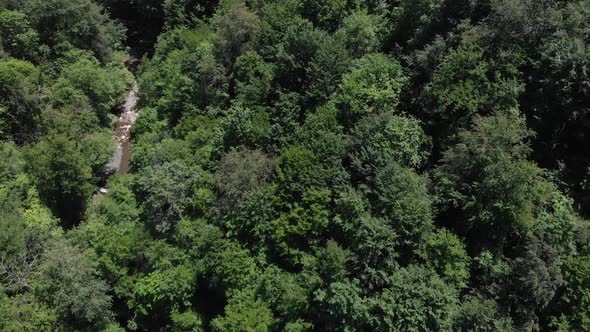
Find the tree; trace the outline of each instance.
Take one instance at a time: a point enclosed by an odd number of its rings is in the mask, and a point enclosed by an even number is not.
[[[559,257],[550,246],[535,239],[532,239],[520,246],[521,254],[511,262],[511,270],[510,281],[503,290],[505,293],[499,302],[506,306],[509,310],[517,327],[524,329],[535,329],[539,325],[536,313],[547,308],[550,303],[551,299],[555,296],[557,287],[562,281],[562,276],[558,264]]]
[[[350,56],[344,44],[340,35],[331,35],[320,29],[314,28],[313,24],[304,20],[294,22],[292,27],[287,29],[281,46],[274,55],[277,59],[277,80],[286,90],[296,92],[306,97],[302,101],[308,107],[312,108],[328,101],[337,92],[337,88],[342,76],[350,66]],[[304,120],[300,113],[299,121]]]
[[[253,332],[264,332],[269,331],[273,320],[273,316],[271,311],[264,302],[250,298],[247,294],[236,299],[230,300],[230,302],[225,308],[225,315],[214,319],[211,324],[214,332],[236,332],[240,331]]]
[[[230,297],[243,290],[249,289],[254,286],[260,271],[259,271],[255,260],[250,254],[248,250],[242,248],[238,242],[232,241],[224,241],[218,244],[220,246],[217,250],[210,252],[205,263],[206,265],[206,274],[210,279],[213,285],[219,287],[226,292],[226,295]]]
[[[504,317],[498,312],[498,307],[496,302],[490,299],[483,298],[477,295],[469,295],[466,298],[458,309],[453,321],[453,330],[464,332],[470,331],[479,332],[489,331],[508,332],[515,331],[510,318]]]
[[[16,179],[16,177],[24,171],[25,166],[25,162],[22,151],[13,143],[0,143],[0,183],[5,184],[9,183],[9,181]]]
[[[232,211],[228,211],[228,215],[224,220],[224,224],[227,234],[237,238],[255,253],[267,252],[271,243],[271,238],[274,231],[272,221],[278,218],[279,212],[276,208],[278,203],[275,197],[276,189],[276,185],[268,184],[260,187],[244,196],[239,207]]]
[[[281,0],[277,1],[261,1],[257,8],[261,21],[260,41],[261,45],[273,45],[267,52],[272,53],[277,51],[275,48],[283,42],[290,29],[302,24],[304,20],[301,15],[303,2],[299,0]]]
[[[421,266],[411,266],[400,269],[390,277],[390,286],[386,288],[375,298],[370,299],[370,311],[373,318],[372,323],[372,331],[450,331],[454,314],[458,304],[457,291],[452,287],[444,283],[435,272]]]
[[[437,171],[442,208],[461,221],[454,225],[459,233],[467,235],[469,251],[480,252],[487,247],[507,257],[508,270],[505,274],[510,282],[501,283],[494,293],[500,295],[500,302],[509,309],[517,327],[532,328],[537,324],[536,312],[546,307],[561,279],[558,263],[575,250],[575,232],[580,229],[581,223],[573,210],[569,199],[557,191],[554,185],[542,177],[542,170],[526,159],[529,150],[526,140],[530,133],[526,127],[523,118],[515,112],[501,112],[489,117],[476,119],[472,131],[465,131],[460,134],[458,143],[444,154],[443,163]]]
[[[5,331],[9,331],[13,332],[20,331],[31,332],[43,330],[53,330],[57,328],[58,324],[57,316],[55,310],[40,302],[29,293],[18,295],[14,297],[9,297],[2,291],[0,294],[0,328]]]
[[[166,235],[173,231],[175,226],[182,218],[196,214],[202,211],[196,211],[197,203],[195,199],[197,194],[198,187],[202,179],[202,175],[198,171],[179,161],[175,161],[147,167],[139,174],[136,184],[136,192],[140,200],[143,202],[140,207],[147,227],[159,235]]]
[[[0,12],[0,39],[2,42],[2,49],[10,55],[16,58],[32,61],[38,60],[39,52],[39,35],[32,27],[26,15],[17,11],[4,10]]]
[[[330,184],[336,186],[346,181],[349,176],[346,172],[343,166],[343,160],[346,156],[347,140],[343,129],[338,120],[339,112],[332,103],[320,107],[315,113],[309,113],[306,118],[304,124],[297,129],[296,134],[298,145],[313,152],[322,162],[327,174],[331,174],[331,179]]]
[[[247,194],[261,185],[268,179],[273,169],[272,160],[259,150],[251,150],[244,148],[237,149],[233,148],[225,154],[220,163],[216,176],[216,184],[220,194],[222,204],[230,208],[236,208]]]
[[[307,289],[303,288],[296,274],[286,272],[271,264],[263,271],[258,280],[256,292],[257,296],[268,305],[279,322],[273,324],[274,328],[279,329],[283,328],[290,323],[298,322],[305,314],[309,308]]]
[[[167,118],[173,126],[186,113],[210,106],[221,106],[227,98],[228,80],[225,68],[216,62],[212,55],[212,33],[206,27],[197,30],[182,28],[171,29],[161,34],[156,45],[154,55],[149,61],[144,62],[140,68],[139,89],[143,104],[156,109],[161,118]],[[192,67],[196,70],[186,70]]]
[[[386,17],[379,15],[374,15],[368,14],[366,10],[361,11],[356,11],[344,18],[341,28],[337,31],[344,36],[344,42],[350,53],[356,58],[360,58],[368,54],[379,52],[383,48],[383,44],[388,31]]]
[[[162,270],[156,270],[137,280],[134,286],[132,298],[129,301],[129,306],[135,310],[137,318],[140,324],[147,327],[171,320],[174,313],[183,311],[190,307],[190,298],[193,292],[193,287],[195,276],[193,269],[184,265],[172,266]]]
[[[348,2],[345,0],[321,0],[319,1],[303,0],[303,10],[305,14],[314,24],[327,30],[334,31],[339,27],[340,23],[347,13],[348,9]]]
[[[105,63],[113,59],[115,52],[121,50],[121,44],[124,38],[124,30],[122,26],[111,20],[100,5],[90,0],[48,0],[28,0],[17,3],[17,9],[26,14],[35,30],[39,32],[41,43],[50,46],[54,56],[58,56],[74,48],[78,48],[92,51],[97,58]]]
[[[456,235],[445,229],[432,234],[425,242],[424,247],[421,251],[421,255],[427,265],[431,266],[445,281],[459,289],[467,287],[467,283],[470,273],[469,269],[470,259],[466,252],[464,243]]]
[[[308,85],[305,90],[306,95],[311,99],[307,102],[313,105],[319,105],[324,103],[331,99],[338,90],[338,87],[343,75],[350,66],[351,58],[340,35],[329,35],[322,31],[313,30],[317,39],[316,48],[310,63],[305,65],[305,69],[306,79],[309,80]]]
[[[486,235],[495,238],[496,243],[501,246],[511,231],[516,231],[524,235],[528,230],[537,229],[537,236],[543,237],[544,229],[555,227],[551,232],[561,238],[548,241],[560,252],[567,252],[563,246],[573,246],[574,237],[571,231],[577,227],[578,220],[567,198],[557,192],[555,186],[542,178],[542,170],[526,159],[529,149],[526,139],[532,134],[525,126],[524,118],[514,112],[500,112],[490,117],[476,119],[473,130],[460,133],[458,144],[446,151],[443,157],[443,163],[437,171],[438,182],[441,186],[441,198],[445,205],[458,207],[462,212],[466,224],[461,227],[467,229],[474,223],[480,227],[492,227]],[[565,204],[563,209],[558,206]]]
[[[519,73],[515,65],[508,61],[500,59],[497,62],[486,57],[485,50],[478,38],[467,33],[458,47],[449,51],[433,73],[432,80],[425,88],[421,97],[423,101],[425,109],[436,118],[437,130],[443,138],[456,133],[459,129],[467,127],[475,114],[487,115],[499,110],[503,110],[518,107],[518,98],[525,88],[519,80]]]
[[[32,64],[25,61],[14,59],[0,60],[0,137],[7,139],[13,139],[20,143],[32,141],[36,132],[41,108],[40,96],[38,92],[39,85],[38,81],[40,73],[38,69]]]
[[[58,108],[69,105],[79,106],[88,103],[96,113],[102,124],[109,124],[109,116],[110,112],[121,99],[128,86],[131,81],[131,74],[121,65],[112,64],[108,67],[102,67],[98,61],[88,52],[73,51],[67,54],[68,58],[75,60],[64,67],[59,78],[51,88],[51,95],[54,106]]]
[[[274,104],[269,110],[272,142],[278,148],[286,148],[295,142],[295,134],[301,123],[305,113],[302,107],[304,97],[298,93],[292,92],[287,94],[279,94],[278,100]]]
[[[312,152],[297,146],[294,146],[283,151],[277,162],[276,170],[277,174],[278,190],[286,202],[300,200],[305,192],[311,189],[318,189],[324,186],[327,174],[324,171],[321,164],[316,155]]]
[[[91,182],[92,178],[92,170],[91,163],[84,158],[80,144],[61,134],[51,134],[26,151],[27,169],[31,175],[40,191],[40,196],[57,217],[61,218],[64,226],[70,227],[79,221],[94,187]]]
[[[245,108],[240,105],[236,105],[231,107],[227,112],[220,129],[218,139],[221,141],[217,142],[218,154],[223,151],[227,151],[232,147],[244,146],[254,148],[264,146],[270,139],[270,121],[268,113],[262,109],[257,109]]]
[[[353,130],[349,148],[349,156],[354,173],[359,179],[372,179],[376,173],[391,163],[396,163],[404,167],[419,168],[429,155],[429,139],[423,131],[418,121],[414,118],[396,115],[386,112],[368,116],[360,120]]]
[[[164,14],[165,22],[167,27],[188,26],[196,20],[202,17],[210,17],[215,11],[219,1],[213,0],[202,1],[192,0],[166,0],[161,4]]]
[[[238,1],[233,4],[225,14],[221,20],[217,33],[215,41],[215,52],[219,60],[230,70],[233,66],[237,57],[247,51],[254,51],[258,43],[258,35],[260,31],[260,20],[255,13],[252,13],[243,2]]]
[[[375,183],[377,197],[374,206],[377,214],[386,219],[391,228],[395,230],[399,237],[399,243],[398,250],[406,260],[416,254],[418,249],[422,246],[433,230],[432,220],[433,216],[432,209],[432,199],[428,192],[427,180],[409,169],[405,169],[392,162],[377,174]]]
[[[405,50],[410,50],[419,49],[425,45],[437,35],[444,35],[453,30],[463,21],[473,17],[474,21],[478,19],[479,12],[486,10],[479,7],[486,7],[487,3],[483,3],[476,1],[463,0],[457,1],[433,0],[403,0],[396,3],[391,12],[392,20],[397,23],[391,37],[393,42],[397,43],[403,46]]]
[[[268,99],[272,91],[272,86],[274,75],[274,66],[264,61],[260,55],[256,52],[248,51],[238,57],[234,66],[234,75],[236,82],[236,98],[247,106],[253,106],[264,105]]]
[[[315,300],[319,302],[320,312],[314,313],[318,316],[317,321],[314,327],[319,328],[325,331],[358,331],[370,329],[369,325],[370,317],[370,308],[367,300],[361,296],[362,292],[361,287],[350,280],[345,279],[330,284],[327,288],[316,291],[315,296]]]
[[[359,220],[350,225],[351,230],[349,231],[352,242],[349,247],[353,254],[351,268],[355,276],[361,281],[361,285],[368,291],[373,292],[381,289],[388,284],[388,277],[399,267],[398,258],[399,236],[394,228],[385,219],[368,216],[361,216]]]
[[[108,294],[109,288],[105,282],[97,278],[97,273],[93,264],[78,248],[70,246],[64,241],[57,241],[49,246],[48,250],[43,254],[43,258],[39,268],[39,272],[34,281],[34,289],[36,296],[56,310],[62,322],[69,324],[74,329],[81,329],[93,327],[105,327],[112,318],[111,308],[111,298]]]
[[[187,331],[194,332],[203,332],[203,324],[202,320],[198,314],[191,310],[183,312],[173,312],[171,317],[172,323],[172,331],[177,332],[183,332]]]
[[[558,305],[559,313],[553,319],[553,325],[560,331],[582,331],[590,328],[590,313],[589,309],[590,297],[590,256],[586,255],[579,256],[570,258],[563,266],[564,278],[564,293],[560,296]]]
[[[350,117],[350,122],[356,120],[366,114],[397,110],[401,91],[408,79],[403,74],[401,65],[396,61],[383,54],[376,53],[367,55],[360,59],[356,60],[350,72],[345,74],[342,79],[341,91],[336,100],[338,106],[344,113],[344,117]]]
[[[305,191],[300,197],[296,196],[278,196],[283,199],[280,203],[283,211],[280,213],[278,218],[272,221],[271,228],[272,252],[276,258],[287,264],[291,267],[299,267],[303,262],[306,251],[323,242],[326,236],[330,220],[330,212],[329,207],[331,191],[311,188]]]
[[[1,215],[0,228],[2,231],[0,239],[0,244],[2,244],[2,248],[0,252],[0,258],[2,261],[0,265],[3,271],[5,269],[4,260],[8,260],[26,251],[26,244],[25,240],[27,235],[23,218],[23,216],[19,214],[18,210],[15,211],[15,206],[9,206],[16,203],[8,201],[17,198],[7,192],[6,188],[2,188],[0,199]],[[0,279],[4,281],[5,276],[3,275]]]
[[[536,24],[540,17],[531,20],[532,27],[522,28],[526,32],[537,35],[535,53],[530,56],[535,60],[523,99],[531,100],[523,109],[531,126],[538,134],[534,142],[535,156],[541,165],[553,169],[560,168],[559,162],[564,163],[562,179],[576,188],[582,182],[586,171],[587,159],[586,143],[588,139],[584,128],[588,127],[588,110],[586,106],[590,98],[590,91],[587,87],[590,82],[590,77],[584,69],[589,65],[588,58],[590,47],[588,40],[588,20],[590,16],[590,8],[586,2],[572,2],[562,6],[553,19],[542,20]],[[574,195],[579,197],[578,201],[583,203],[582,208],[585,213],[589,210],[586,202],[587,190],[580,188],[573,191]],[[556,9],[538,9],[539,5],[524,3],[531,11],[552,10]],[[544,101],[537,100],[541,96],[547,97]]]

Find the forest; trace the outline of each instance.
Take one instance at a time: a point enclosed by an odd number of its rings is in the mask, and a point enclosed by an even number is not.
[[[313,332],[399,331],[404,332],[444,331],[479,332],[590,331],[590,0],[0,0],[0,331]],[[114,138],[123,108],[132,108],[139,116],[127,125],[130,166],[126,169],[109,167],[120,148]]]

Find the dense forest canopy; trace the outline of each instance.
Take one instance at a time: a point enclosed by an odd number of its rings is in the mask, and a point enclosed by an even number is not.
[[[590,331],[590,139],[590,0],[0,0],[0,331],[211,331],[215,332],[312,331]],[[131,129],[131,169],[113,174],[106,166],[118,149],[112,137],[118,114],[137,85],[139,117]]]

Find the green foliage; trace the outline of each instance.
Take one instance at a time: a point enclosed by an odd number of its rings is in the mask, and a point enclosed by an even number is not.
[[[215,41],[215,53],[220,60],[227,68],[231,68],[235,62],[237,57],[247,51],[255,51],[258,44],[258,35],[260,31],[260,19],[246,7],[244,3],[237,1],[230,7],[221,20],[218,29]]]
[[[469,276],[469,267],[470,259],[466,252],[464,243],[457,236],[445,229],[442,229],[429,237],[426,241],[421,255],[426,263],[432,266],[446,282],[458,288],[462,288],[466,287]]]
[[[140,94],[144,105],[156,108],[160,118],[168,118],[174,125],[185,112],[193,111],[196,107],[202,109],[210,105],[224,104],[228,94],[228,81],[226,69],[215,61],[212,55],[212,37],[207,25],[203,25],[200,29],[194,30],[183,28],[172,29],[162,34],[158,39],[157,50],[150,60],[142,64],[139,69],[142,74],[139,78]],[[188,72],[187,68],[197,68]]]
[[[452,134],[459,128],[465,128],[475,114],[489,114],[495,111],[518,107],[518,99],[523,90],[523,86],[518,80],[518,71],[509,63],[495,63],[486,59],[484,54],[484,50],[474,38],[466,38],[457,48],[450,51],[438,66],[432,77],[432,81],[426,88],[424,94],[426,99],[431,98],[431,103],[426,106],[429,112],[440,118],[439,122],[447,123],[447,130]]]
[[[307,290],[300,285],[295,274],[288,273],[281,270],[275,266],[268,266],[260,276],[256,292],[262,300],[268,303],[269,307],[273,312],[275,317],[281,321],[276,328],[283,325],[287,326],[289,323],[293,324],[298,321],[299,317],[303,316],[308,311],[308,297]]]
[[[264,110],[245,108],[241,106],[233,106],[227,112],[220,129],[220,148],[227,150],[231,147],[237,147],[241,145],[252,147],[262,146],[269,140],[270,130],[269,115]]]
[[[0,136],[4,139],[14,139],[20,142],[28,142],[32,140],[30,136],[35,133],[40,113],[40,96],[38,92],[38,87],[39,71],[34,65],[26,61],[14,59],[0,60]]]
[[[273,320],[272,312],[270,310],[263,302],[250,299],[245,294],[245,298],[241,298],[234,300],[227,305],[225,309],[225,315],[217,318],[213,320],[212,325],[213,331],[220,332],[236,332],[240,331],[251,332],[264,332],[269,330]]]
[[[244,196],[264,183],[268,178],[272,170],[272,161],[264,154],[260,150],[236,149],[232,148],[220,161],[219,168],[216,174],[216,185],[221,197],[221,203],[228,207],[235,207],[239,205]]]
[[[3,291],[0,294],[0,328],[4,331],[15,332],[19,331],[30,332],[48,330],[54,330],[58,324],[57,316],[54,310],[39,302],[29,294],[22,295],[18,295],[12,298],[8,297]]]
[[[590,328],[590,311],[588,311],[590,299],[590,256],[585,255],[571,258],[564,264],[563,268],[564,280],[566,285],[564,291],[559,300],[559,309],[560,315],[554,318],[553,325],[560,331],[582,331]]]
[[[399,249],[403,254],[410,255],[418,249],[426,240],[432,230],[432,199],[428,192],[426,179],[418,175],[411,170],[403,168],[392,162],[377,174],[376,185],[378,198],[375,204],[375,212],[384,217],[399,236]]]
[[[136,192],[143,203],[140,207],[147,227],[159,235],[169,234],[183,217],[198,214],[204,211],[199,211],[200,199],[208,199],[207,193],[202,191],[207,189],[200,186],[207,183],[202,171],[192,168],[181,162],[176,161],[147,167],[139,174],[136,183]]]
[[[550,243],[555,246],[572,245],[573,235],[570,231],[577,226],[576,218],[568,206],[567,199],[555,192],[555,187],[542,178],[542,170],[535,165],[525,160],[529,150],[526,140],[531,134],[525,127],[524,119],[513,112],[500,112],[491,117],[476,119],[473,131],[465,131],[460,134],[460,143],[446,152],[443,158],[444,163],[439,170],[442,176],[439,180],[445,194],[440,196],[445,203],[451,206],[461,205],[465,215],[465,221],[498,226],[493,235],[502,237],[508,235],[498,230],[503,229],[507,231],[511,228],[521,232],[537,228],[556,228],[549,231],[562,239]],[[449,186],[446,185],[452,183],[458,184]]]
[[[71,225],[80,216],[89,197],[93,190],[92,182],[92,166],[90,162],[84,159],[83,148],[80,144],[63,135],[57,134],[47,137],[29,149],[26,153],[28,172],[35,180],[37,186],[40,190],[40,197],[52,210],[55,215],[61,218],[65,225]]]
[[[530,132],[526,129],[523,118],[514,112],[501,112],[489,118],[477,118],[472,131],[465,131],[461,133],[460,138],[461,143],[448,150],[443,158],[444,163],[439,170],[444,174],[440,181],[442,185],[454,183],[465,189],[470,190],[469,182],[462,181],[458,179],[473,179],[475,185],[472,189],[479,190],[485,190],[485,196],[471,193],[467,194],[462,194],[463,189],[453,194],[450,188],[444,188],[444,197],[449,197],[448,204],[461,204],[465,209],[476,208],[467,218],[467,220],[479,219],[484,222],[498,222],[504,220],[520,224],[526,222],[526,218],[533,206],[528,205],[528,193],[532,188],[532,180],[540,176],[540,170],[523,159],[527,156],[529,149],[525,141],[530,136]],[[489,207],[499,213],[505,212],[505,217],[495,217],[492,211],[484,211],[490,202]],[[479,197],[484,198],[488,204],[480,204],[475,201],[465,204],[466,200],[477,200]],[[452,179],[446,175],[454,174],[456,178]],[[489,178],[486,182],[476,179]],[[482,187],[488,183],[489,188]]]
[[[277,164],[277,173],[278,189],[287,201],[297,200],[302,197],[307,190],[312,189],[321,188],[325,182],[325,175],[321,167],[320,162],[315,154],[308,150],[294,146],[282,152]]]
[[[2,231],[0,239],[0,244],[2,244],[2,249],[0,252],[0,256],[4,259],[20,254],[25,251],[26,247],[25,236],[26,236],[23,218],[19,216],[17,211],[8,211],[10,202],[6,202],[7,199],[14,199],[14,197],[7,196],[5,193],[6,189],[3,188],[2,196],[2,216],[0,224],[0,228]]]
[[[396,61],[383,54],[376,53],[367,55],[356,61],[351,71],[342,77],[341,91],[337,99],[338,107],[342,109],[346,117],[350,117],[347,121],[353,120],[370,113],[376,113],[390,111],[396,111],[400,100],[400,93],[407,81],[402,71],[401,65]]]
[[[135,283],[132,297],[129,302],[130,307],[136,310],[137,316],[147,316],[149,320],[165,319],[166,313],[187,309],[190,305],[190,298],[192,294],[193,285],[195,276],[193,271],[187,266],[181,265],[174,267],[170,267],[165,270],[157,270],[152,272],[141,278]]]
[[[388,278],[398,267],[398,262],[399,252],[396,250],[399,245],[398,235],[395,230],[385,219],[368,216],[362,216],[358,221],[348,227],[352,228],[348,231],[353,240],[350,248],[354,255],[352,259],[354,264],[352,269],[361,281],[363,286],[372,291],[379,289],[388,283]]]
[[[439,172],[439,190],[445,209],[450,207],[452,211],[457,211],[463,222],[457,224],[458,230],[465,233],[472,242],[475,250],[488,246],[501,250],[508,247],[517,246],[520,250],[513,254],[509,272],[510,283],[499,284],[500,291],[514,312],[513,316],[516,326],[534,327],[534,308],[544,308],[547,304],[546,299],[551,298],[561,278],[558,265],[561,258],[570,255],[575,245],[575,230],[580,228],[580,222],[571,208],[571,202],[556,190],[555,186],[543,178],[541,169],[525,159],[529,150],[525,140],[530,136],[523,119],[516,113],[502,112],[490,117],[477,119],[472,130],[460,133],[459,143],[445,153]]]
[[[177,332],[199,332],[203,331],[203,324],[201,319],[198,314],[192,311],[186,311],[181,313],[177,312],[174,312],[171,317],[172,323],[172,331]]]
[[[344,0],[318,0],[320,1],[303,0],[304,8],[304,13],[314,24],[319,26],[328,30],[333,30],[337,29],[344,16],[347,14],[348,1]]]
[[[308,81],[308,85],[305,90],[305,94],[310,98],[312,103],[316,105],[326,102],[335,95],[338,89],[342,76],[350,66],[351,59],[349,53],[344,44],[340,35],[328,35],[322,31],[314,30],[314,38],[316,38],[315,52],[309,64],[305,64],[305,74]]]
[[[300,104],[303,98],[297,93],[291,93],[287,94],[281,94],[274,106],[269,112],[271,121],[271,134],[273,145],[284,148],[291,144],[295,141],[295,133],[299,125],[303,112]]]
[[[341,29],[338,32],[344,35],[345,44],[349,51],[354,57],[359,58],[369,54],[378,52],[382,49],[384,41],[388,31],[386,17],[379,15],[373,15],[369,14],[365,11],[355,11],[348,16],[343,20]]]
[[[301,16],[302,4],[300,0],[283,0],[279,1],[260,1],[261,3],[258,10],[261,21],[260,41],[264,45],[277,45],[284,40],[285,36],[288,32],[290,27],[294,27],[302,23],[303,20]]]
[[[234,75],[236,82],[236,99],[240,101],[244,104],[253,106],[260,105],[264,105],[266,100],[268,99],[272,91],[272,86],[274,75],[274,68],[272,64],[264,62],[263,58],[255,52],[249,51],[237,57],[234,67]]]
[[[121,48],[124,37],[124,29],[118,24],[111,20],[100,5],[90,0],[25,0],[16,4],[18,8],[27,15],[32,25],[39,33],[41,43],[50,46],[53,54],[58,56],[74,48],[78,48],[92,51],[97,58],[104,62],[110,61],[113,57],[115,52]]]
[[[0,143],[0,177],[1,183],[5,184],[14,179],[24,170],[25,164],[23,157],[22,152],[15,144],[11,143]]]
[[[96,277],[96,270],[93,264],[78,248],[70,246],[66,243],[56,242],[50,246],[43,256],[43,260],[39,267],[39,275],[34,278],[33,285],[36,296],[55,309],[60,318],[71,322],[73,328],[103,327],[110,321],[112,314],[110,310],[111,304],[111,298],[107,293],[109,289],[105,282]]]
[[[13,57],[32,61],[36,60],[39,55],[39,37],[37,32],[32,27],[26,15],[17,11],[4,10],[0,12],[0,39],[2,42],[2,49],[7,53]]]
[[[328,240],[325,246],[317,249],[315,255],[317,259],[316,266],[315,268],[318,274],[322,279],[322,281],[326,283],[335,282],[341,280],[347,276],[348,272],[346,268],[350,257],[350,252],[344,249],[336,242],[332,240]]]
[[[284,88],[308,96],[311,103],[315,106],[327,101],[337,90],[341,77],[349,67],[350,57],[339,35],[331,35],[319,29],[314,28],[310,22],[304,21],[299,21],[287,30],[283,42],[276,55],[278,64],[277,69],[277,80]]]
[[[215,8],[219,1],[209,0],[205,1],[189,0],[166,0],[161,3],[162,10],[164,14],[166,27],[187,26],[194,22],[198,18],[202,16],[211,16],[215,10]],[[151,7],[158,8],[160,2],[155,0],[155,4],[145,7],[151,11],[156,11]],[[146,2],[152,2],[150,0]]]
[[[425,268],[417,266],[411,266],[399,270],[392,275],[390,281],[391,285],[382,291],[380,295],[372,300],[370,304],[375,320],[372,325],[374,331],[433,331],[451,331],[452,321],[458,302],[456,290],[442,281],[435,273]]]
[[[395,115],[385,112],[368,116],[362,119],[353,130],[349,149],[350,153],[351,164],[358,177],[370,178],[376,173],[393,162],[405,167],[419,168],[427,158],[429,153],[429,140],[416,119],[409,117]]]
[[[50,90],[54,106],[59,107],[67,105],[83,106],[89,104],[96,113],[100,121],[105,124],[108,124],[108,116],[111,110],[120,100],[130,82],[130,73],[120,65],[116,63],[111,63],[106,67],[102,67],[98,61],[88,52],[71,51],[73,52],[66,55],[76,61],[66,65],[61,72],[60,76]]]
[[[304,256],[303,252],[311,246],[318,244],[325,235],[330,221],[330,213],[328,206],[330,199],[330,193],[328,190],[310,189],[299,198],[301,202],[290,203],[286,202],[288,207],[287,211],[280,214],[278,218],[272,221],[272,230],[271,238],[278,256],[289,264],[297,266],[301,263]]]
[[[586,1],[477,0],[275,0],[9,0],[0,2],[0,239],[0,330],[12,331],[468,331],[587,331],[590,327],[588,224],[590,152],[588,138],[590,3]],[[137,88],[139,118],[132,128],[130,174],[111,175],[105,166],[114,152],[112,132],[116,112],[130,87]]]
[[[276,211],[275,186],[268,185],[263,186],[252,192],[246,195],[238,208],[230,212],[230,216],[225,222],[225,227],[228,233],[239,238],[243,242],[248,244],[248,246],[257,251],[263,251],[268,249],[270,238],[274,231],[272,221],[278,217],[278,212]]]
[[[321,160],[326,171],[326,173],[331,174],[333,184],[341,182],[348,177],[343,168],[343,160],[346,154],[347,142],[343,128],[338,121],[338,111],[332,103],[319,108],[316,113],[308,114],[303,125],[297,130],[297,141],[300,146],[311,151]]]
[[[247,250],[240,248],[239,244],[235,242],[224,242],[219,250],[212,253],[212,255],[206,263],[213,283],[229,291],[237,291],[247,289],[252,286],[258,272],[256,264],[254,260],[249,254]]]
[[[470,295],[463,302],[461,306],[457,311],[453,324],[453,331],[469,331],[478,332],[491,331],[506,332],[515,331],[510,318],[507,318],[498,313],[498,308],[496,303],[492,300]]]
[[[586,1],[577,1],[561,5],[559,11],[552,8],[546,9],[531,5],[530,11],[554,11],[554,16],[546,22],[536,22],[527,32],[537,35],[538,44],[532,57],[535,64],[528,84],[526,96],[532,102],[523,109],[531,120],[530,124],[538,133],[538,142],[555,142],[550,146],[538,148],[543,163],[549,163],[555,168],[554,160],[560,159],[564,165],[564,177],[568,178],[567,182],[575,186],[583,180],[584,168],[588,163],[586,150],[578,147],[585,146],[586,136],[582,134],[587,124],[587,106],[590,95],[590,91],[587,87],[590,79],[586,70],[590,48],[588,41],[588,20],[590,16],[590,7]],[[587,214],[588,206],[584,198],[581,202],[583,211]],[[580,196],[587,196],[587,190],[582,189]],[[545,100],[537,99],[543,95]],[[547,26],[553,27],[548,31]]]
[[[327,289],[316,292],[315,299],[322,304],[318,327],[326,331],[358,331],[368,329],[367,323],[370,319],[369,307],[366,300],[361,297],[361,289],[354,283],[344,279],[344,280],[332,283]]]

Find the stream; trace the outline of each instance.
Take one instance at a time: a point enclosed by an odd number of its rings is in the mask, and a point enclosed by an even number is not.
[[[107,167],[109,169],[119,174],[127,174],[130,168],[131,156],[130,145],[131,129],[139,114],[137,107],[138,97],[138,85],[136,81],[134,81],[121,108],[121,112],[118,118],[114,132],[114,138],[116,145],[115,151],[113,156]]]

